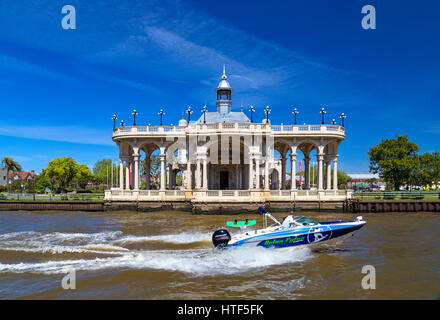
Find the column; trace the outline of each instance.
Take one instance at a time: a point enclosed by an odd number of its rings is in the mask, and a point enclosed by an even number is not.
[[[338,185],[337,168],[337,158],[336,156],[333,160],[333,190],[338,190]]]
[[[255,184],[257,189],[260,189],[261,185],[260,184],[261,181],[260,176],[260,163],[259,158],[257,158],[255,159],[256,165],[255,163],[256,167],[256,182]]]
[[[195,179],[196,185],[196,189],[200,189],[201,187],[200,183],[201,181],[201,163],[200,158],[197,158],[196,167],[196,181]]]
[[[134,159],[134,190],[139,190],[139,159],[140,155],[136,153],[136,154],[133,155]]]
[[[282,160],[281,181],[280,189],[285,189],[286,187],[286,157],[283,157]]]
[[[172,165],[170,164],[168,164],[168,189],[171,190],[173,189],[173,178]]]
[[[265,181],[264,189],[268,190],[270,189],[269,182],[269,159],[270,158],[266,157],[265,164],[265,176],[264,183]]]
[[[130,163],[127,159],[126,164],[126,181],[125,190],[130,190],[130,172],[129,165],[130,167]]]
[[[150,188],[150,178],[151,164],[150,160],[151,161],[150,157],[148,157],[145,159],[146,167],[146,171],[145,169],[146,177],[146,190],[149,190]]]
[[[322,191],[323,189],[323,157],[325,157],[321,154],[317,154],[318,166],[318,180],[317,178],[318,186],[318,191]]]
[[[304,160],[304,169],[305,185],[305,189],[309,190],[310,188],[310,159],[309,157],[305,157]]]
[[[120,186],[119,184],[119,189],[122,190],[124,189],[124,174],[123,165],[123,161],[124,160],[120,159],[120,173],[119,182]]]
[[[250,191],[253,187],[253,158],[251,157],[249,157],[249,183],[248,188]]]
[[[166,155],[161,153],[160,156],[160,163],[161,161],[160,170],[161,175],[160,184],[160,190],[165,190],[166,188],[165,182],[166,178],[165,167],[165,159]]]
[[[331,160],[328,160],[327,162],[327,166],[326,183],[326,188],[327,190],[331,190]]]
[[[189,158],[189,154],[187,157],[187,187],[186,185],[187,190],[191,190],[192,188],[192,179],[191,164]]]
[[[206,156],[203,160],[203,189],[208,189],[208,173],[207,162],[207,158]]]
[[[296,156],[298,155],[294,154],[292,154],[290,155],[291,161],[291,190],[296,190]]]
[[[235,190],[239,190],[239,166],[237,163],[235,166]]]

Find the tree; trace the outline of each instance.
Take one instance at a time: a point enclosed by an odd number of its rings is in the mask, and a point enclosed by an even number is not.
[[[421,186],[428,186],[433,184],[437,184],[440,180],[440,151],[436,151],[432,153],[426,153],[417,156],[419,164],[418,169],[413,171],[412,177],[412,181],[414,181],[414,184]]]
[[[140,170],[142,175],[147,175],[147,180],[148,178],[148,174],[149,174],[150,178],[151,184],[152,189],[156,188],[160,185],[159,180],[160,182],[160,156],[157,154],[151,154],[150,159],[150,172],[148,173],[147,170],[147,163],[145,158],[141,163],[141,168]]]
[[[7,168],[7,179],[8,189],[9,187],[9,172],[12,171],[21,171],[22,169],[21,165],[15,161],[10,157],[4,157],[1,162],[4,167]]]
[[[111,170],[113,165],[113,161],[110,159],[104,159],[97,161],[94,165],[92,170],[95,177],[99,183],[105,183],[107,184],[108,179],[110,179]]]
[[[408,140],[407,135],[397,135],[395,139],[382,139],[381,143],[372,147],[368,152],[370,159],[370,172],[377,173],[386,183],[394,186],[394,190],[398,191],[403,184],[409,184],[414,172],[418,168],[419,164],[417,157],[417,153],[420,149],[416,144]]]
[[[347,184],[351,179],[345,172],[338,169],[337,171],[338,189],[345,189]],[[312,184],[317,185],[318,181],[318,166],[310,166],[310,182],[311,186]],[[334,169],[331,169],[331,178],[333,182],[333,175]],[[323,169],[324,173],[324,177],[326,176],[327,172],[325,168],[325,166]],[[303,180],[305,176],[305,171],[302,172]],[[299,172],[297,172],[295,176],[299,176]],[[326,187],[326,182],[324,182],[324,187]],[[286,174],[290,176],[290,172]],[[331,187],[333,187],[333,184],[331,184]],[[290,183],[290,181],[287,182]]]
[[[46,188],[52,187],[51,186],[50,179],[42,174],[36,176],[36,182],[35,180],[36,186],[36,188],[38,192],[45,192]]]
[[[80,188],[84,189],[87,183],[88,182],[94,178],[94,176],[89,169],[87,165],[82,164],[77,166],[77,172],[75,178],[76,182],[77,181]]]
[[[63,192],[69,184],[76,176],[78,172],[78,165],[74,159],[70,157],[64,157],[55,159],[49,162],[47,169],[42,169],[42,175],[49,178],[50,184],[51,182],[52,191],[57,190],[58,192],[61,191]]]
[[[1,162],[4,167],[7,168],[8,172],[11,171],[21,171],[22,169],[21,165],[19,164],[10,157],[4,157]]]

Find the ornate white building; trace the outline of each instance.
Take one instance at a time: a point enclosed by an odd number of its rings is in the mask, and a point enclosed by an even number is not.
[[[271,125],[268,115],[270,109],[267,107],[265,119],[260,123],[253,123],[243,111],[237,112],[231,111],[233,90],[228,81],[224,69],[221,81],[215,90],[217,111],[209,113],[205,106],[201,117],[195,121],[191,120],[191,106],[187,111],[188,121],[182,116],[177,126],[123,126],[114,128],[112,140],[119,146],[120,169],[118,187],[106,191],[106,200],[113,202],[130,201],[163,202],[184,201],[194,203],[260,203],[276,201],[343,201],[351,195],[345,191],[338,191],[337,170],[338,146],[345,137],[344,127],[337,125]],[[160,161],[160,171],[159,188],[152,189],[153,184],[148,174],[143,189],[140,183],[140,163],[141,151],[145,152],[145,172],[150,172],[150,160],[153,154],[159,153]],[[317,174],[316,188],[311,188],[310,177],[310,158],[312,150],[316,150]],[[298,164],[299,152],[304,155],[302,179],[298,181]],[[275,150],[280,156],[276,159]]]

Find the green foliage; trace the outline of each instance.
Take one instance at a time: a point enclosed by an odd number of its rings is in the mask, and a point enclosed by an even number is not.
[[[160,182],[160,158],[159,154],[151,154],[150,157],[150,172],[147,172],[147,159],[144,159],[141,163],[141,168],[140,170],[141,174],[145,175],[149,174],[150,176],[150,181],[151,181],[150,185],[153,190],[156,186],[160,185],[159,180]]]
[[[1,164],[9,170],[7,171],[21,171],[22,169],[21,165],[19,164],[10,157],[4,157],[2,160]]]
[[[61,158],[57,158],[49,162],[47,169],[42,169],[42,175],[49,178],[51,185],[51,191],[56,190],[57,192],[64,191],[67,186],[75,177],[78,171],[78,165],[74,159],[70,157],[65,157]]]
[[[418,168],[413,172],[411,179],[413,184],[421,186],[427,186],[433,184],[437,184],[440,180],[440,151],[436,151],[431,153],[426,153],[417,156],[417,161],[418,159],[419,164]]]
[[[50,179],[42,174],[37,176],[36,177],[36,190],[39,192],[45,192],[46,188],[50,188],[51,186]]]
[[[93,176],[90,171],[86,165],[81,165],[77,164],[73,158],[69,157],[64,157],[62,158],[58,158],[50,161],[47,168],[42,170],[41,178],[41,182],[37,182],[40,188],[41,187],[47,188],[47,183],[48,181],[52,192],[65,192],[71,184],[72,182],[76,182],[79,185],[84,186],[89,181],[93,179]]]
[[[347,174],[347,173],[338,169],[337,173],[338,185],[338,189],[345,189],[347,184],[351,179]],[[310,166],[310,183],[316,185],[317,185],[318,177],[318,169],[316,165],[314,166]],[[324,176],[326,176],[327,172],[325,166],[323,166]],[[333,182],[333,175],[334,169],[331,169],[331,178]],[[296,176],[299,176],[299,172],[297,172]],[[303,176],[304,178],[305,171],[303,171]],[[324,186],[326,183],[324,178],[324,180]],[[286,174],[290,175],[289,173]]]
[[[416,154],[420,149],[416,144],[408,140],[407,135],[398,136],[394,139],[382,139],[381,143],[371,148],[368,152],[370,159],[370,172],[377,173],[388,184],[393,185],[395,190],[399,190],[400,186],[410,182],[410,181],[413,176],[413,172],[419,168],[419,163]]]
[[[113,162],[111,159],[103,159],[96,162],[93,167],[93,173],[96,179],[99,183],[107,183],[107,181],[110,181],[112,166],[114,167]]]
[[[338,185],[338,189],[345,189],[347,184],[351,179],[347,174],[346,172],[339,170],[337,172]],[[332,176],[333,174],[333,168],[332,170]]]
[[[75,178],[79,186],[80,187],[84,189],[87,183],[88,182],[94,179],[94,176],[86,165],[82,164],[77,166],[77,172]]]

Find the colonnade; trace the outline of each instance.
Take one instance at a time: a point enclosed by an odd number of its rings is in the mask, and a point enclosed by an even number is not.
[[[317,190],[338,190],[337,164],[338,155],[326,155],[319,153],[317,155]],[[248,173],[248,189],[264,189],[268,190],[270,185],[270,167],[268,159],[258,154],[254,154],[249,156]],[[120,184],[119,188],[122,190],[140,190],[139,162],[140,156],[138,152],[134,152],[132,157],[120,157]],[[192,190],[193,169],[194,169],[195,189],[208,189],[208,157],[206,154],[197,157],[194,164],[187,160],[185,173],[186,179],[185,189]],[[297,153],[290,153],[291,168],[290,173],[291,178],[290,189],[295,190],[299,189],[307,190],[311,189],[310,178],[310,159],[308,156],[304,157],[304,182],[301,187],[297,185]],[[171,164],[166,164],[166,153],[160,153],[160,190],[166,190],[167,186],[166,181],[168,181],[168,189],[172,189],[175,184],[175,179]],[[287,157],[281,157],[281,182],[278,189],[287,190],[286,169]],[[145,171],[150,172],[151,164],[148,157],[145,162],[146,167]],[[146,190],[150,189],[151,184],[150,177],[146,178]],[[130,166],[132,169],[132,179],[130,179]],[[234,175],[238,176],[237,167]],[[263,183],[260,181],[262,176]]]

